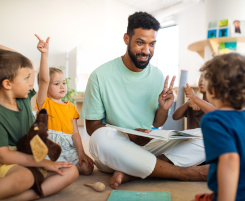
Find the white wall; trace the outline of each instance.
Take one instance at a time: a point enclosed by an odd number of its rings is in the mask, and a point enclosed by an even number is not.
[[[195,52],[190,51],[187,49],[190,44],[198,41],[206,39],[206,33],[205,2],[200,2],[194,5],[183,11],[179,13],[174,16],[176,21],[179,27],[179,69],[188,70],[189,74],[188,75],[188,80],[190,85],[197,85],[200,73],[199,74],[199,69],[204,63],[204,59]]]
[[[105,6],[105,0],[51,0],[34,1],[32,0],[23,0],[19,1],[13,0],[0,0],[0,25],[1,29],[0,36],[0,43],[5,46],[15,49],[33,60],[35,69],[39,69],[40,57],[40,53],[36,48],[38,41],[34,35],[34,34],[38,34],[43,40],[50,36],[50,41],[49,62],[51,66],[66,66],[64,54],[74,48],[80,42],[90,40],[91,33],[95,33],[100,29],[100,23],[98,23],[104,14]]]
[[[78,46],[77,67],[77,85],[76,89],[79,91],[84,91],[89,74],[98,67],[104,63],[121,56],[125,54],[126,50],[126,45],[124,44],[123,37],[127,30],[127,24],[128,16],[132,14],[137,10],[132,7],[117,1],[113,0],[105,0],[103,12],[96,24],[95,30],[90,30],[90,36],[86,37],[86,41],[81,41]]]
[[[245,1],[243,0],[214,0],[205,0],[206,12],[206,18],[207,22],[213,21],[216,20],[228,19],[235,20],[245,20],[245,14],[244,10],[245,6]]]
[[[131,15],[138,10],[132,7],[117,1],[113,0],[106,0],[105,30],[106,51],[109,53],[108,58],[110,60],[123,55],[125,54],[127,46],[125,44],[123,38],[124,35],[127,31],[128,19],[129,15]]]
[[[74,49],[69,52],[69,56],[68,61],[69,61],[68,76],[66,76],[71,78],[71,80],[69,80],[69,86],[74,89],[76,89],[76,78],[75,80],[77,73],[77,68],[76,70],[77,64],[77,47],[74,48]]]

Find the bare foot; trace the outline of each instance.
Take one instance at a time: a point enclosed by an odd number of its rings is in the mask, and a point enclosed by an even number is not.
[[[109,183],[110,183],[111,188],[116,189],[120,186],[120,184],[124,183],[138,179],[137,177],[134,177],[126,174],[119,171],[115,171],[112,177],[111,178]]]
[[[110,184],[111,188],[115,189],[119,187],[122,182],[124,175],[124,173],[117,171],[116,170],[110,180]]]

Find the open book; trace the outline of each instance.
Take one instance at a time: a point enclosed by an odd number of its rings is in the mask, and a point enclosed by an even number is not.
[[[114,128],[124,133],[137,135],[141,136],[146,137],[167,141],[175,139],[189,139],[187,138],[196,139],[201,139],[203,138],[202,133],[200,128],[186,130],[182,131],[168,130],[160,130],[156,129],[152,130],[148,133],[145,133],[138,131],[130,129],[123,128],[107,124],[105,125],[108,127]]]

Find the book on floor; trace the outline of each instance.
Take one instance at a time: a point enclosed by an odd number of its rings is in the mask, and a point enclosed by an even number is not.
[[[154,201],[171,201],[171,199],[170,192],[163,192],[145,191],[129,191],[117,190],[113,190],[108,200],[106,201]]]
[[[109,127],[117,129],[119,131],[129,134],[139,135],[140,136],[152,138],[167,141],[177,139],[189,139],[187,138],[194,139],[202,139],[202,133],[200,128],[186,130],[182,131],[170,130],[162,130],[156,129],[152,130],[148,133],[145,133],[131,129],[128,129],[111,125],[107,124],[105,125],[108,127]]]

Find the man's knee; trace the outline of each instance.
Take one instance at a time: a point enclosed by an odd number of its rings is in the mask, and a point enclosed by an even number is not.
[[[99,156],[101,152],[102,153],[106,155],[109,154],[109,155],[114,152],[114,154],[117,150],[115,146],[116,143],[114,139],[112,144],[111,138],[107,136],[109,135],[110,136],[111,134],[114,135],[118,132],[117,131],[110,128],[104,127],[102,127],[94,132],[90,139],[90,149],[92,152],[94,154]]]

